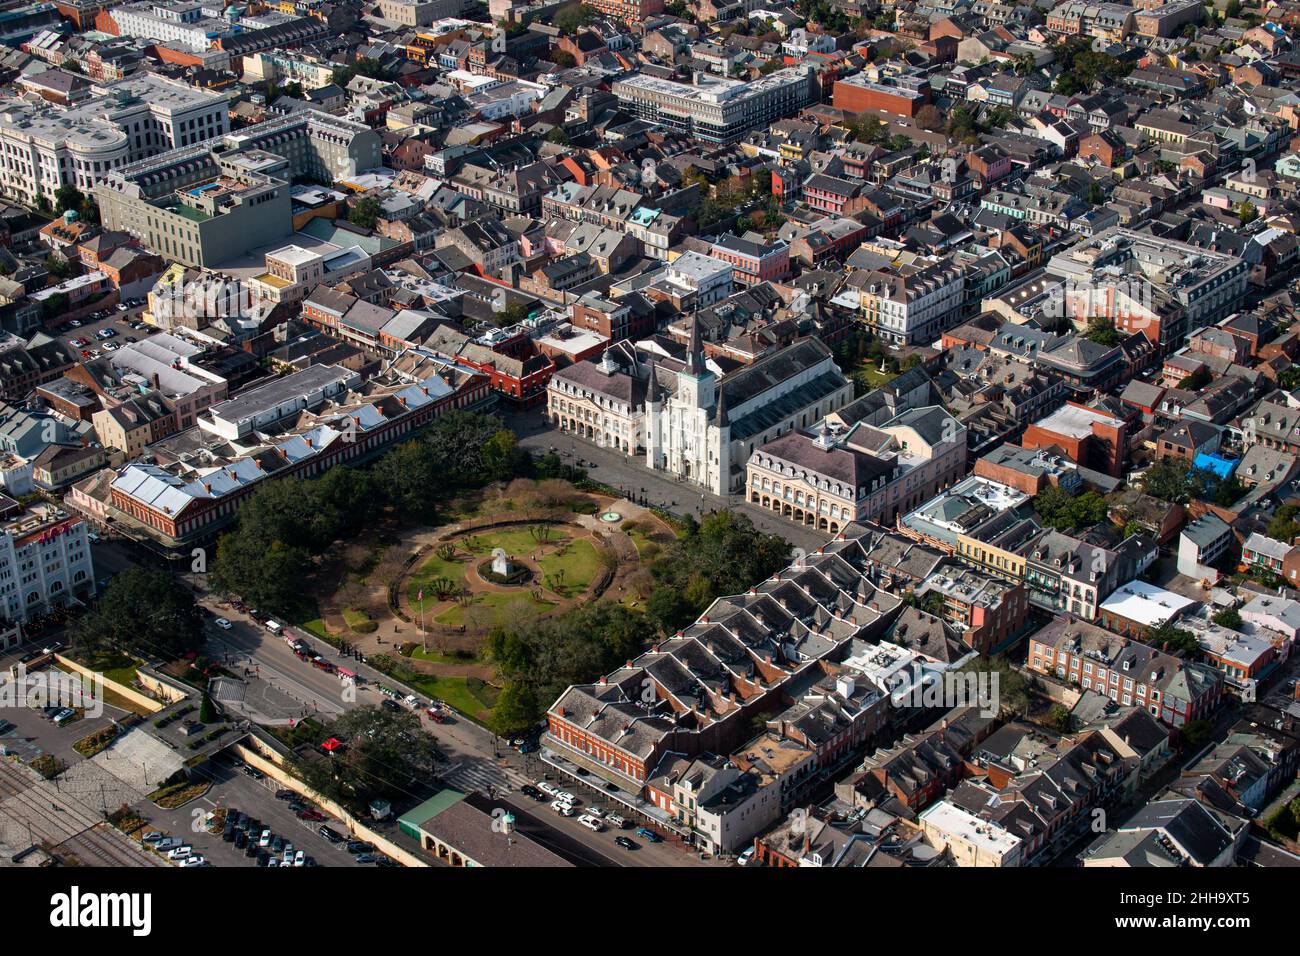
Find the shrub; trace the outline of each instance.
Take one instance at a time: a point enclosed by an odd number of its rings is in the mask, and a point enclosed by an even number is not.
[[[378,626],[377,622],[370,620],[357,623],[351,630],[359,634],[368,634],[373,633],[377,630]]]

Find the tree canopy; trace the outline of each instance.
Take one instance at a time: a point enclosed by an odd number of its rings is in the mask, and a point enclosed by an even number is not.
[[[419,714],[408,710],[391,711],[377,706],[365,706],[350,710],[321,728],[318,744],[334,736],[346,745],[326,758],[318,752],[293,759],[291,766],[299,777],[310,787],[325,796],[363,813],[373,799],[408,802],[418,786],[433,774],[437,744],[434,737],[422,729]]]
[[[98,605],[80,620],[72,635],[73,648],[85,658],[122,654],[148,659],[174,659],[199,649],[203,643],[202,614],[189,590],[178,586],[169,573],[141,568],[132,568],[113,577],[100,595]]]
[[[1049,486],[1043,489],[1033,500],[1034,510],[1043,523],[1059,531],[1066,532],[1093,527],[1106,519],[1108,509],[1105,499],[1095,491],[1087,491],[1076,496],[1056,487]]]
[[[698,528],[670,546],[652,568],[656,586],[647,604],[647,614],[666,633],[671,633],[698,617],[719,596],[741,592],[788,565],[790,560],[790,546],[783,538],[757,531],[748,517],[733,511],[719,511],[706,516]]]
[[[1104,317],[1094,317],[1089,320],[1084,337],[1093,342],[1108,347],[1118,346],[1122,340],[1122,336],[1111,320]]]
[[[356,533],[386,507],[414,523],[431,521],[435,516],[437,502],[464,490],[511,477],[531,467],[531,461],[517,448],[515,436],[494,416],[454,410],[438,418],[418,436],[386,452],[368,470],[340,464],[319,478],[307,480],[295,478],[263,483],[240,505],[236,527],[219,539],[213,571],[213,586],[277,613],[292,615],[304,610],[302,584],[311,569],[314,555],[322,553],[335,539]]]
[[[379,202],[375,197],[367,196],[356,201],[352,206],[348,215],[349,222],[365,229],[373,229],[377,222],[382,212]]]
[[[528,729],[539,720],[543,712],[542,701],[553,701],[571,684],[588,682],[634,657],[652,634],[648,619],[613,601],[598,601],[553,617],[531,621],[514,628],[498,628],[489,633],[483,654],[496,665],[505,684],[492,710],[490,724],[496,733],[507,735]]]

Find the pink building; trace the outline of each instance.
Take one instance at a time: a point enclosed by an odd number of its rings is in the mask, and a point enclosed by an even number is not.
[[[780,282],[790,275],[790,257],[788,244],[778,239],[770,244],[743,237],[725,235],[714,243],[709,255],[734,267],[733,279],[739,284],[748,286],[768,282]]]

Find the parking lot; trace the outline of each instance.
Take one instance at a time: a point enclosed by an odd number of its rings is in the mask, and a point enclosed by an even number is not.
[[[17,750],[32,750],[36,748],[70,765],[83,759],[73,748],[74,744],[115,720],[121,720],[128,716],[128,712],[102,702],[102,713],[96,716],[83,715],[60,726],[56,724],[39,709],[29,706],[0,706],[0,745]],[[6,673],[4,680],[10,679]]]
[[[183,839],[210,864],[219,867],[258,867],[257,857],[251,857],[234,842],[224,842],[221,832],[211,833],[204,826],[205,814],[219,807],[237,810],[255,819],[260,826],[292,844],[295,852],[300,849],[319,866],[362,866],[343,844],[333,844],[317,831],[322,825],[329,826],[345,838],[349,836],[346,825],[326,815],[323,821],[305,821],[297,817],[288,800],[277,799],[273,781],[252,779],[229,761],[214,760],[204,768],[214,784],[203,797],[179,809],[168,811],[146,803],[139,808],[144,816],[150,820],[150,829]]]
[[[612,800],[603,800],[596,789],[551,780],[549,785],[560,791],[573,794],[572,816],[564,816],[552,808],[552,796],[544,793],[541,799],[525,790],[510,796],[511,802],[551,828],[599,854],[607,864],[619,866],[656,866],[709,865],[697,855],[677,845],[658,827],[649,824],[649,829],[664,839],[656,843],[639,834],[640,821],[632,821],[630,816]],[[599,812],[598,830],[593,830],[579,822],[582,816],[593,813],[593,808]],[[610,815],[623,816],[626,822],[622,827],[611,821]]]
[[[129,342],[147,337],[153,330],[149,327],[133,329],[130,323],[140,321],[140,316],[147,304],[142,301],[122,311],[113,306],[99,319],[91,317],[86,320],[81,320],[79,325],[64,323],[50,330],[84,360],[120,347]],[[100,335],[106,330],[112,330],[112,337]]]

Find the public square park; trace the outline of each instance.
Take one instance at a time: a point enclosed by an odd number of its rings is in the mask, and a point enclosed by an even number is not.
[[[431,527],[379,528],[322,558],[312,590],[317,596],[319,617],[302,623],[306,629],[333,642],[344,641],[391,666],[395,658],[404,679],[476,719],[485,719],[499,690],[494,667],[481,654],[484,638],[494,629],[515,627],[600,600],[613,601],[639,614],[653,584],[647,566],[677,537],[671,524],[648,509],[627,500],[583,490],[559,479],[517,479],[458,499],[445,511],[446,522]]]

